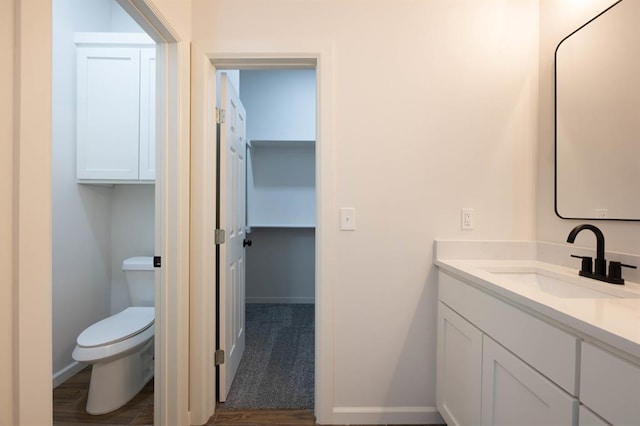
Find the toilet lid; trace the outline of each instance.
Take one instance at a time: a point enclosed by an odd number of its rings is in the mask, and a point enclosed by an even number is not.
[[[77,345],[84,347],[92,347],[110,344],[123,340],[140,333],[151,326],[154,322],[154,307],[129,307],[123,311],[100,321],[92,325],[83,331],[77,338]]]

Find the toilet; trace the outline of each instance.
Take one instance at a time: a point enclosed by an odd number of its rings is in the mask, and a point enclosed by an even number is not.
[[[77,343],[72,355],[75,361],[92,364],[92,370],[86,410],[89,414],[98,415],[113,411],[123,406],[135,396],[154,375],[154,300],[155,291],[153,257],[133,257],[124,260],[123,265],[131,302],[131,306],[118,313],[91,325],[78,336]]]

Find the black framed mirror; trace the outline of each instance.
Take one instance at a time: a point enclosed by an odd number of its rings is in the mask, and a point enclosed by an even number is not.
[[[640,92],[640,0],[619,0],[558,43],[555,54],[555,211],[560,218],[579,219],[640,220]]]

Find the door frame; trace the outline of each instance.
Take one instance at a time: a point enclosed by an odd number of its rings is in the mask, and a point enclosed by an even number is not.
[[[192,134],[191,261],[191,319],[190,366],[191,419],[194,424],[204,424],[215,411],[216,391],[215,365],[212,361],[215,348],[216,319],[215,304],[215,247],[214,243],[216,186],[216,132],[215,117],[216,95],[216,71],[227,69],[279,69],[314,68],[316,72],[316,203],[315,340],[315,413],[318,423],[330,423],[333,416],[334,376],[333,349],[333,292],[335,261],[334,239],[337,225],[334,205],[333,156],[333,48],[331,41],[315,40],[262,40],[240,42],[229,40],[194,42],[192,49],[192,92],[191,96]]]
[[[156,72],[156,166],[155,203],[155,254],[161,256],[162,267],[156,275],[155,296],[154,425],[190,425],[188,388],[189,370],[189,189],[190,182],[189,173],[190,149],[189,140],[189,115],[184,113],[189,106],[190,60],[190,43],[181,40],[177,33],[160,13],[151,0],[116,0],[157,44],[156,53],[157,61]]]
[[[13,417],[16,424],[52,424],[52,290],[51,119],[51,57],[52,0],[35,1],[16,0],[15,67],[15,150],[14,197],[15,207],[13,303],[14,310],[13,389]],[[178,286],[177,282],[188,283],[189,216],[188,211],[189,176],[189,116],[183,112],[189,109],[190,44],[181,40],[151,0],[116,0],[158,45],[156,104],[165,106],[158,109],[156,118],[157,148],[156,209],[156,254],[163,256],[163,264],[156,279],[156,365],[154,424],[188,425],[188,285]]]

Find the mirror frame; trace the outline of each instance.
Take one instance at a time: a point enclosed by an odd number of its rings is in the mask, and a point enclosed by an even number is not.
[[[583,217],[563,217],[558,210],[558,129],[557,98],[558,74],[557,70],[558,58],[558,50],[562,44],[564,42],[576,33],[622,2],[624,0],[618,0],[563,38],[556,47],[554,54],[554,140],[554,212],[560,219],[571,220],[624,221],[628,221],[635,222],[640,221],[640,218],[636,219],[626,218],[605,218]]]

